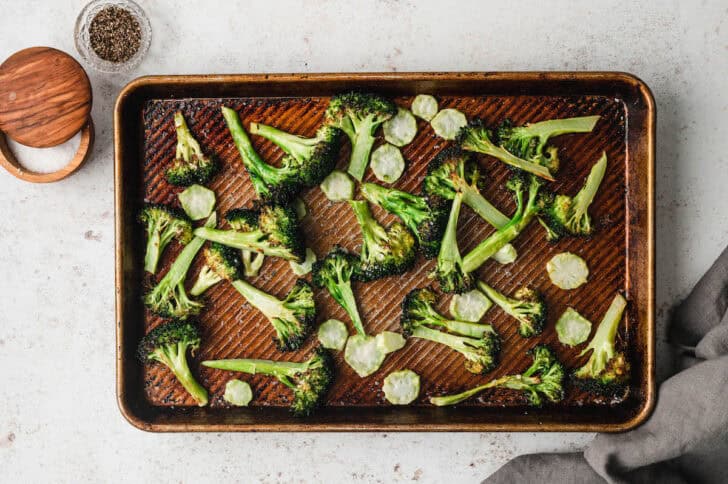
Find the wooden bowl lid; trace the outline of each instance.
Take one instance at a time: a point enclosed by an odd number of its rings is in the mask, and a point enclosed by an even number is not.
[[[82,66],[69,55],[59,50],[47,47],[32,47],[15,53],[0,66],[0,130],[19,143],[32,147],[49,147],[58,145],[67,141],[82,129],[88,121],[92,103],[92,96],[90,82]]]

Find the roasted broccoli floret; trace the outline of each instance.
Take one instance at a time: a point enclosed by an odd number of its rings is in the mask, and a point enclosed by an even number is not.
[[[531,163],[548,168],[551,174],[555,174],[559,167],[558,151],[556,147],[546,145],[550,138],[565,134],[591,132],[600,116],[580,117],[550,120],[514,127],[509,120],[505,120],[497,130],[498,144],[514,155]]]
[[[374,134],[378,127],[396,114],[397,108],[395,104],[385,98],[372,94],[351,92],[332,97],[325,115],[325,124],[341,129],[348,137],[351,143],[351,154],[348,172],[360,182],[364,175],[375,139]]]
[[[198,142],[191,133],[181,112],[176,112],[174,116],[174,120],[177,137],[177,143],[175,159],[171,167],[166,170],[166,177],[169,183],[178,186],[188,186],[196,183],[203,185],[207,183],[214,175],[217,171],[218,167],[214,160],[204,154]]]
[[[506,225],[510,219],[489,202],[481,193],[483,178],[477,165],[471,158],[469,154],[455,147],[449,147],[442,151],[428,164],[427,173],[423,181],[423,191],[431,199],[438,199],[453,200],[457,191],[463,192],[463,203],[468,206],[489,224],[498,229]]]
[[[204,361],[202,365],[212,368],[251,374],[261,374],[273,376],[293,391],[293,399],[289,407],[295,416],[308,416],[322,404],[333,381],[335,370],[333,360],[328,352],[323,347],[318,347],[311,358],[301,363],[253,359],[235,359]]]
[[[320,184],[323,180],[335,167],[340,148],[341,134],[340,130],[330,126],[324,125],[319,128],[314,138],[307,138],[285,132],[276,128],[267,125],[256,123],[250,123],[250,132],[261,136],[271,141],[283,150],[291,158],[284,160],[283,165],[296,167],[301,181],[306,187],[314,187]]]
[[[374,203],[400,218],[407,227],[416,237],[420,248],[426,258],[435,258],[439,251],[446,226],[449,212],[449,204],[438,201],[432,203],[425,197],[414,195],[410,193],[370,183],[364,183],[361,187],[361,193],[369,202]]]
[[[203,253],[206,263],[201,270],[195,283],[190,291],[191,296],[198,296],[214,285],[223,280],[233,281],[242,277],[242,263],[238,251],[219,243],[213,242],[208,248],[204,249]]]
[[[203,304],[190,298],[185,290],[184,283],[187,273],[196,255],[204,243],[204,239],[195,236],[184,248],[177,257],[166,274],[149,293],[144,296],[144,303],[149,309],[159,316],[183,320],[192,315],[199,314]],[[216,216],[214,212],[205,223],[205,227],[214,227],[216,223]]]
[[[617,395],[623,393],[630,377],[630,365],[626,357],[621,351],[617,351],[615,347],[617,332],[627,303],[622,295],[617,294],[611,304],[600,323],[593,338],[579,356],[592,352],[586,364],[574,372],[572,380],[583,390],[602,395]]]
[[[484,332],[481,337],[460,336],[429,328],[424,321],[416,312],[412,313],[415,297],[407,296],[403,299],[400,323],[405,337],[415,337],[443,344],[460,353],[465,357],[465,368],[472,373],[487,373],[496,366],[500,349],[500,336],[493,330]]]
[[[276,341],[280,351],[292,351],[300,348],[311,330],[315,320],[316,312],[312,288],[305,280],[299,279],[285,298],[281,300],[257,288],[243,280],[236,280],[231,283],[239,293],[244,296],[249,303],[263,313],[273,326],[276,332]]]
[[[522,374],[508,375],[493,380],[487,383],[458,394],[431,398],[431,403],[437,406],[444,406],[457,404],[489,388],[506,388],[520,391],[525,393],[528,400],[528,404],[532,406],[540,406],[544,403],[544,399],[556,403],[562,400],[564,396],[563,383],[565,372],[563,367],[551,350],[547,346],[540,345],[533,348],[529,353],[534,360],[527,370]]]
[[[468,272],[464,270],[464,262],[459,249],[456,235],[459,216],[462,204],[463,195],[462,192],[457,192],[452,203],[448,220],[445,232],[437,259],[437,264],[435,269],[431,276],[437,279],[441,290],[447,293],[462,293],[470,290],[473,286],[475,281]]]
[[[147,237],[144,265],[145,271],[152,273],[156,272],[161,254],[170,242],[175,238],[183,245],[188,243],[192,238],[192,224],[189,218],[180,210],[163,204],[145,204],[139,216],[140,221],[145,225]]]
[[[534,217],[539,214],[542,209],[542,200],[539,194],[541,183],[535,176],[517,174],[506,184],[515,194],[517,209],[515,214],[509,223],[488,237],[463,257],[463,269],[467,274],[476,270],[487,260],[507,244],[514,240],[529,224]],[[524,195],[528,196],[524,202]]]
[[[143,364],[151,361],[160,362],[169,368],[188,393],[196,400],[199,406],[205,406],[208,402],[208,392],[196,380],[189,368],[187,360],[187,351],[195,352],[199,347],[201,340],[197,326],[191,322],[173,321],[159,325],[142,339],[137,348],[137,357]]]
[[[305,244],[300,228],[300,224],[295,211],[291,206],[264,204],[254,208],[233,209],[226,214],[226,219],[232,230],[226,230],[210,228],[199,228],[194,231],[195,235],[204,239],[220,243],[238,249],[259,252],[265,255],[301,263],[305,257]]]
[[[581,190],[573,197],[559,194],[555,195],[544,209],[542,219],[545,223],[549,240],[555,240],[565,235],[587,236],[592,233],[591,219],[588,210],[597,192],[605,173],[607,164],[607,156],[605,152],[592,168]]]
[[[353,254],[336,245],[324,258],[314,262],[312,281],[316,287],[327,289],[336,302],[340,304],[348,314],[357,333],[363,336],[366,335],[351,285],[352,278],[358,269],[359,259]]]
[[[414,236],[403,224],[395,223],[385,229],[372,215],[367,202],[350,200],[350,203],[361,229],[362,235],[362,242],[359,267],[354,276],[360,281],[370,281],[389,276],[402,274],[412,268],[416,255],[416,242]]]
[[[519,334],[523,337],[527,338],[542,333],[546,318],[546,305],[540,294],[536,291],[528,287],[522,287],[514,294],[514,298],[507,297],[484,282],[478,281],[478,288],[482,291],[506,313],[516,319],[519,323]]]
[[[298,164],[293,157],[286,157],[283,164],[279,167],[272,166],[264,161],[254,149],[238,115],[236,111],[223,106],[222,111],[226,123],[256,192],[263,200],[276,203],[286,203],[293,199],[301,189],[303,184]]]
[[[480,338],[487,334],[496,334],[492,326],[488,324],[482,324],[446,318],[435,309],[436,299],[435,293],[428,288],[415,289],[408,293],[402,305],[402,317],[408,320],[410,325],[425,326],[435,326],[447,329],[450,332],[469,337]]]

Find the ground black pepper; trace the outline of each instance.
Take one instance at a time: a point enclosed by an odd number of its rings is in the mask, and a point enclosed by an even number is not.
[[[141,42],[141,29],[139,23],[129,11],[123,8],[114,6],[108,6],[99,11],[92,19],[89,30],[90,44],[95,53],[102,59],[115,63],[121,63],[130,59],[139,49]]]

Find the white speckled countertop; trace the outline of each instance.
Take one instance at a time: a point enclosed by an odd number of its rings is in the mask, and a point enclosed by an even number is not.
[[[638,74],[653,90],[658,106],[657,179],[657,267],[658,351],[665,350],[665,316],[672,302],[686,293],[728,241],[725,182],[728,176],[728,9],[725,1],[594,2],[549,1],[463,2],[443,10],[441,1],[336,2],[332,1],[253,2],[140,0],[151,20],[154,35],[150,52],[138,70],[128,75],[103,75],[89,70],[94,92],[93,114],[98,132],[92,161],[67,181],[45,186],[22,183],[0,170],[0,382],[0,482],[403,482],[478,482],[514,455],[537,451],[576,451],[592,438],[590,434],[151,434],[131,428],[116,408],[114,385],[114,265],[112,139],[112,104],[119,89],[131,79],[144,74],[349,71],[622,70]],[[84,1],[0,0],[0,59],[31,45],[51,45],[74,54],[73,25]],[[75,147],[73,141],[62,147],[42,151],[17,149],[35,167],[41,159],[63,164]]]

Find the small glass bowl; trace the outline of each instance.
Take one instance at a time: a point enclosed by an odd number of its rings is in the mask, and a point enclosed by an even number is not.
[[[141,7],[131,0],[93,0],[85,6],[77,18],[74,35],[76,48],[83,60],[97,70],[106,73],[118,73],[129,72],[138,66],[148,52],[151,42],[152,31],[148,17]],[[115,63],[100,58],[91,47],[89,30],[92,21],[98,12],[109,6],[119,7],[129,11],[139,24],[141,32],[140,46],[136,53],[125,62]]]

